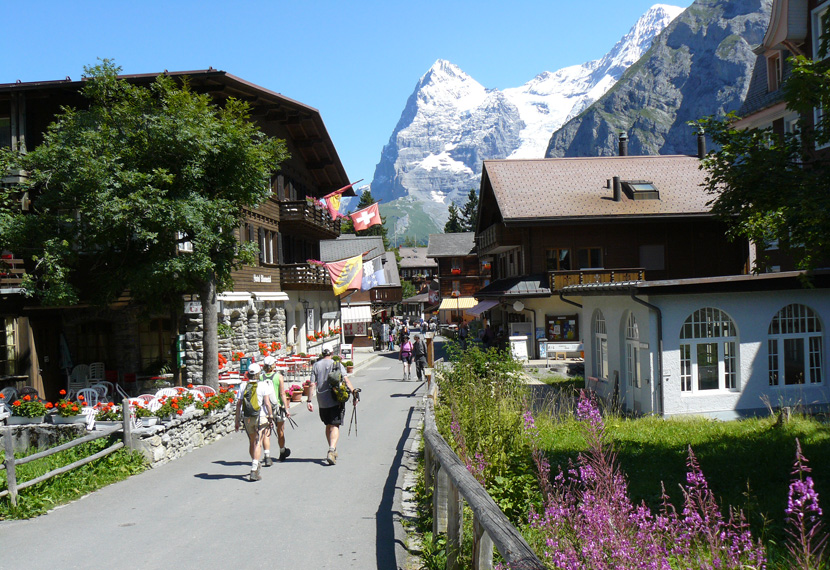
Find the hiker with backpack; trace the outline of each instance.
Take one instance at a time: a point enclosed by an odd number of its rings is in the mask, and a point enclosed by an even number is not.
[[[411,367],[413,350],[413,346],[409,339],[409,335],[407,334],[402,338],[399,354],[399,359],[403,365],[403,381],[411,380]]]
[[[312,397],[316,394],[317,403],[319,408],[319,417],[324,424],[328,448],[326,459],[329,465],[335,465],[338,456],[337,447],[339,436],[339,429],[344,420],[346,403],[354,389],[346,374],[346,370],[340,362],[334,362],[330,349],[324,349],[320,359],[313,365],[311,373],[311,389],[308,399],[307,405],[309,412],[313,411]],[[353,405],[357,406],[357,399],[353,398]]]
[[[260,471],[261,467],[260,460],[264,440],[269,437],[270,421],[273,414],[273,407],[278,402],[271,382],[260,382],[261,367],[256,363],[252,363],[249,368],[246,375],[246,380],[240,384],[235,417],[235,431],[239,431],[241,419],[249,439],[249,452],[252,459],[251,469],[249,477],[249,481],[257,481],[261,479]]]
[[[427,365],[427,350],[426,345],[420,334],[416,333],[414,334],[413,353],[413,358],[415,362],[417,380],[422,381],[424,374],[424,370]]]
[[[290,417],[290,406],[288,397],[285,393],[284,380],[281,374],[275,369],[276,361],[274,357],[269,355],[264,358],[262,365],[263,369],[262,378],[262,382],[266,382],[271,384],[272,388],[278,396],[278,400],[282,403],[282,406],[275,409],[273,415],[280,452],[279,457],[279,461],[285,461],[292,451],[285,444],[285,422],[286,418]],[[263,441],[263,462],[265,467],[272,466],[272,459],[270,455],[270,433]]]

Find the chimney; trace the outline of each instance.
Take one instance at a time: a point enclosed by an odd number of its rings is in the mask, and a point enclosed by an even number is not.
[[[703,159],[706,154],[706,145],[705,132],[703,128],[700,128],[697,135],[698,158]]]
[[[622,132],[619,136],[619,156],[628,156],[628,141],[626,133]]]
[[[616,203],[621,201],[621,184],[619,176],[613,176],[613,199]]]

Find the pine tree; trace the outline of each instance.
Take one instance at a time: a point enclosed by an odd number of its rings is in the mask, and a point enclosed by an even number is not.
[[[463,206],[459,214],[460,221],[463,227],[463,231],[475,231],[479,200],[478,193],[475,189],[470,189],[468,196],[467,201]]]
[[[450,202],[448,209],[449,217],[445,225],[444,230],[445,233],[457,233],[465,231],[457,209],[454,203]]]
[[[341,234],[354,234],[360,236],[378,236],[382,237],[385,250],[390,250],[390,245],[385,224],[385,217],[381,215],[381,224],[372,226],[362,231],[356,232],[351,218],[344,219],[341,223]],[[359,202],[357,206],[352,212],[360,210],[372,205],[376,202],[371,195],[371,191],[367,189],[360,196]]]

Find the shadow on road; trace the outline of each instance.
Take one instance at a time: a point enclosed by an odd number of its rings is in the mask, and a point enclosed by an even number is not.
[[[214,480],[231,479],[248,480],[248,473],[240,475],[222,474],[217,474],[199,473],[194,475],[195,478],[206,480]]]
[[[407,397],[407,398],[416,396],[419,389],[424,386],[424,382],[420,382],[422,383],[418,383],[410,393],[405,393],[391,394],[390,397],[395,398],[403,397]]]
[[[405,545],[395,538],[394,513],[393,508],[396,488],[406,443],[412,429],[410,425],[414,412],[414,407],[409,410],[405,428],[396,446],[396,453],[390,468],[384,487],[381,501],[376,512],[376,553],[377,569],[382,570],[393,570],[398,568],[395,553],[396,544],[400,544],[405,549]]]

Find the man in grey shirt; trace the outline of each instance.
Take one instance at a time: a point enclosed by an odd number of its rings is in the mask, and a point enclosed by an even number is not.
[[[321,421],[325,424],[325,432],[329,447],[326,458],[330,465],[334,465],[338,456],[336,448],[339,437],[339,428],[342,424],[345,414],[345,402],[341,403],[334,398],[328,380],[328,375],[335,366],[340,366],[342,378],[351,393],[354,389],[346,374],[346,369],[338,362],[334,362],[330,349],[323,349],[322,358],[313,365],[311,373],[311,391],[308,397],[307,405],[309,412],[313,411],[312,397],[316,394]],[[352,398],[353,405],[357,405],[357,400]]]

